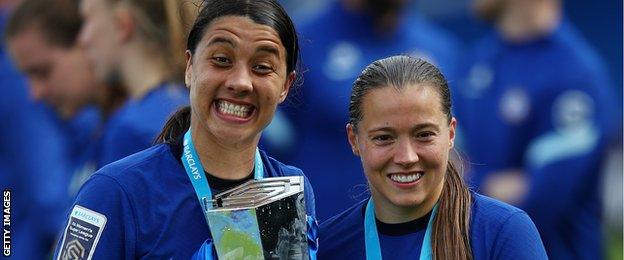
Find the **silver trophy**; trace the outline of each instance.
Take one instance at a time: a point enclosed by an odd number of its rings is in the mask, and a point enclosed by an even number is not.
[[[266,178],[259,180],[251,180],[241,185],[218,194],[211,200],[205,200],[208,205],[207,216],[212,236],[219,259],[308,259],[308,249],[306,231],[306,215],[304,195],[304,177],[300,176]]]

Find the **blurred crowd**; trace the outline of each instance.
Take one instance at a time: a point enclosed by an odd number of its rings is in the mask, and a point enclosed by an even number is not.
[[[622,256],[622,1],[538,0],[282,0],[297,24],[303,61],[297,72],[304,77],[294,87],[294,93],[278,110],[270,126],[264,131],[260,146],[281,161],[302,168],[315,188],[317,216],[321,222],[365,198],[368,189],[358,160],[349,147],[345,128],[351,84],[367,63],[390,55],[403,54],[424,58],[442,69],[453,93],[453,113],[458,121],[458,141],[454,160],[462,161],[464,175],[471,188],[526,210],[536,224],[551,259],[602,259]],[[5,123],[0,131],[0,188],[12,190],[12,255],[19,259],[49,258],[74,195],[91,174],[104,165],[151,146],[168,116],[190,101],[183,80],[186,33],[197,10],[198,0],[145,1],[144,6],[131,6],[128,12],[112,12],[104,0],[0,0],[0,82],[4,95],[0,96],[0,120]]]

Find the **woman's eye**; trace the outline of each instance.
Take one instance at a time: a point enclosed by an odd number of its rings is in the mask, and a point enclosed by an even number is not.
[[[255,65],[253,68],[253,69],[256,73],[263,74],[267,74],[273,71],[272,67],[265,65]]]
[[[431,132],[420,132],[422,133],[418,133],[417,136],[418,139],[428,140],[434,137],[435,135],[435,133]]]
[[[216,56],[211,58],[216,65],[221,66],[226,66],[230,64],[231,63],[229,59],[225,57],[220,56]]]
[[[379,136],[375,136],[372,138],[373,142],[379,145],[383,145],[391,143],[393,141],[393,137],[390,135],[377,135]]]

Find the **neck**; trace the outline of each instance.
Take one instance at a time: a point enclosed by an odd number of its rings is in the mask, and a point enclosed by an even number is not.
[[[163,59],[159,58],[159,55],[151,55],[142,47],[138,48],[129,48],[125,55],[124,61],[121,65],[122,68],[121,73],[122,80],[128,94],[131,99],[138,99],[165,81],[167,73],[168,73],[166,64]]]
[[[550,1],[542,0],[540,1],[532,0],[530,1],[510,1],[509,5],[505,7],[501,16],[496,22],[496,27],[501,33],[502,37],[511,42],[518,43],[527,42],[548,34],[555,30],[560,23],[561,17],[561,7],[559,1]]]
[[[213,135],[197,124],[194,124],[192,119],[191,127],[192,131],[192,137],[194,145],[205,171],[215,176],[223,179],[236,180],[247,177],[254,168],[255,153],[258,139],[256,139],[256,142],[245,145],[238,145],[228,144],[220,141]]]
[[[102,85],[97,87],[97,93],[96,103],[98,107],[103,118],[108,118],[111,114],[114,111],[124,103],[126,99],[126,95],[122,87],[118,86],[112,86]]]
[[[371,189],[373,200],[374,198],[375,214],[377,219],[384,223],[391,224],[405,223],[422,217],[431,211],[440,197],[442,189],[441,188],[432,192],[434,192],[430,197],[425,199],[421,204],[407,207],[394,205],[393,203],[387,200],[373,188]]]

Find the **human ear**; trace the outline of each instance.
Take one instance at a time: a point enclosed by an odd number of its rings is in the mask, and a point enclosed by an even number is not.
[[[348,140],[350,144],[353,154],[357,156],[360,156],[360,152],[358,146],[357,134],[355,131],[354,127],[349,123],[346,126]]]
[[[296,71],[294,71],[289,74],[281,92],[280,91],[279,103],[281,103],[285,100],[290,89],[296,78]]]
[[[133,16],[129,7],[124,5],[118,5],[114,10],[114,14],[115,24],[117,27],[117,32],[118,30],[117,36],[118,40],[123,43],[130,41],[135,33],[136,22]]]
[[[187,88],[190,88],[192,75],[192,55],[190,51],[186,49],[185,54],[186,62],[185,77],[184,81]]]
[[[453,117],[449,125],[449,148],[453,148],[454,146],[454,141],[456,134],[456,128],[457,122],[456,118]]]

